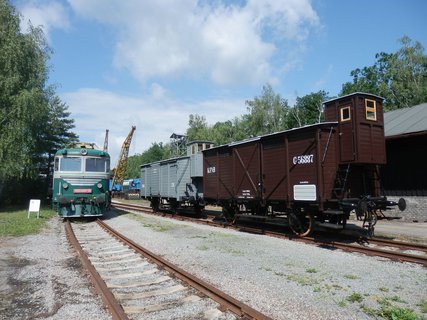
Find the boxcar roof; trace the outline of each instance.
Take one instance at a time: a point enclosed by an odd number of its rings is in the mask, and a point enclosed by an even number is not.
[[[332,125],[335,126],[339,123],[337,122],[320,122],[322,123],[318,123],[290,129],[273,133],[255,137],[253,137],[243,140],[229,143],[229,144],[222,145],[214,147],[209,149],[203,150],[203,152],[212,150],[226,147],[230,147],[242,144],[244,144],[260,140],[264,138],[273,136],[292,132],[297,131],[303,131],[316,127],[328,127]]]
[[[419,133],[427,130],[427,102],[413,107],[400,109],[384,113],[385,131],[385,136],[388,137],[404,135]]]
[[[329,103],[335,101],[335,100],[339,100],[344,98],[356,95],[365,95],[378,98],[384,100],[384,98],[377,95],[376,95],[369,93],[359,92],[356,92],[346,95],[334,98],[323,102],[323,104]]]
[[[155,164],[160,164],[164,163],[173,162],[177,161],[181,159],[190,158],[190,156],[184,155],[186,156],[182,156],[166,159],[155,161],[148,163],[140,165],[140,168],[147,166],[149,166]],[[209,148],[208,150],[210,150]]]

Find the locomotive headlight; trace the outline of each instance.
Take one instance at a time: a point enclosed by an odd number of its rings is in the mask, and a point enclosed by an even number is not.
[[[63,183],[63,185],[62,185],[64,189],[67,189],[69,185],[67,184],[69,183]]]
[[[102,184],[100,183],[98,183],[97,186],[100,190],[102,188]]]

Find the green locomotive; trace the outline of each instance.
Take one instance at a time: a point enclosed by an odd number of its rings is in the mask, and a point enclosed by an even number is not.
[[[54,210],[61,216],[65,218],[74,217],[88,217],[101,216],[110,208],[111,197],[109,186],[111,176],[110,169],[110,157],[108,153],[98,149],[94,143],[77,142],[63,149],[58,150],[55,155],[52,200]]]

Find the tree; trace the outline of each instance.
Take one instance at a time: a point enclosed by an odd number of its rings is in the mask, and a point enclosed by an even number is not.
[[[289,107],[287,101],[273,91],[272,86],[268,84],[263,86],[262,95],[251,100],[246,101],[247,109],[250,113],[246,115],[242,119],[247,136],[257,136],[283,130],[287,128],[286,121],[289,111]]]
[[[19,16],[11,5],[5,0],[0,0],[0,157],[0,184],[4,187],[0,192],[0,196],[11,202],[18,202],[37,193],[37,197],[47,190],[41,185],[48,180],[50,163],[55,148],[61,147],[70,139],[76,139],[75,135],[70,131],[73,127],[73,121],[68,118],[70,113],[66,112],[66,107],[54,93],[54,88],[46,86],[49,69],[47,64],[51,51],[47,45],[41,28],[29,27],[28,33],[22,34],[19,27]],[[45,176],[45,180],[41,183],[40,176]]]
[[[197,114],[190,114],[189,119],[189,124],[188,122],[189,127],[186,133],[188,141],[201,140],[209,140],[210,138],[210,133],[211,133],[205,117]]]
[[[345,83],[342,88],[341,95],[347,94],[358,91],[367,92],[381,96],[385,98],[384,106],[386,110],[391,110],[401,108],[410,107],[427,101],[427,57],[424,53],[424,47],[418,42],[413,43],[409,37],[405,36],[398,40],[402,46],[397,52],[391,54],[383,52],[376,54],[376,61],[374,65],[350,71],[354,81]]]
[[[288,128],[292,128],[321,122],[324,118],[323,109],[323,102],[328,99],[328,93],[322,90],[315,93],[311,93],[302,97],[297,97],[296,102],[294,107],[290,109],[289,116],[287,119],[287,124]]]
[[[68,106],[63,102],[62,102],[58,96],[54,94],[52,87],[50,91],[51,91],[48,104],[48,112],[43,122],[46,124],[46,128],[40,135],[39,140],[40,148],[37,153],[40,155],[40,164],[39,173],[45,177],[46,188],[49,185],[52,178],[54,156],[57,150],[63,148],[72,142],[78,141],[78,137],[75,133],[71,131],[74,127],[74,119],[70,118],[70,112],[68,112]]]
[[[41,30],[36,28],[31,28],[29,34],[21,34],[19,28],[19,17],[12,7],[4,0],[0,0],[0,121],[2,128],[0,132],[0,173],[0,178],[6,178],[14,176],[25,177],[33,177],[37,175],[37,171],[34,165],[33,156],[37,148],[36,138],[43,127],[42,118],[48,111],[47,101],[44,90],[47,74],[46,60],[49,56],[49,50],[46,45]]]
[[[125,175],[125,179],[135,178],[140,176],[140,165],[141,165],[161,160],[169,158],[170,152],[170,147],[168,144],[164,145],[161,143],[152,143],[151,147],[145,151],[141,154],[137,154],[128,158],[127,168]]]

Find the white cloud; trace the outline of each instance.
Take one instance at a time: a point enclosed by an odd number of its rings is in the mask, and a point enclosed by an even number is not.
[[[62,4],[56,1],[50,1],[32,0],[34,1],[20,2],[18,4],[18,8],[22,16],[20,28],[23,32],[27,31],[30,22],[34,27],[42,27],[48,42],[50,39],[50,33],[53,28],[57,28],[67,30],[70,26],[70,25],[66,9]]]
[[[169,142],[169,138],[172,133],[185,133],[188,125],[189,114],[194,113],[204,115],[211,124],[221,121],[229,120],[244,113],[246,109],[244,100],[216,100],[185,103],[168,98],[166,91],[159,85],[155,83],[152,87],[152,95],[145,97],[130,97],[103,90],[90,88],[83,88],[75,92],[70,92],[62,95],[62,100],[66,102],[77,127],[73,130],[79,135],[81,141],[96,142],[101,148],[104,144],[105,130],[109,128],[109,150],[114,165],[117,160],[123,142],[133,125],[137,126],[130,148],[130,154],[141,153],[147,149],[155,142]]]
[[[266,82],[275,82],[279,72],[284,70],[279,66],[272,67],[272,59],[283,54],[278,48],[285,42],[293,42],[295,48],[306,39],[311,30],[320,23],[308,0],[269,0],[265,1],[249,0],[243,5],[232,5],[217,1],[201,4],[198,0],[165,1],[149,0],[145,1],[131,0],[124,1],[112,0],[107,2],[100,0],[69,0],[70,5],[78,15],[112,26],[116,32],[117,40],[115,47],[114,63],[116,67],[126,69],[137,79],[142,82],[161,77],[173,77],[182,76],[194,79],[207,78],[218,85],[247,84],[262,84]]]

